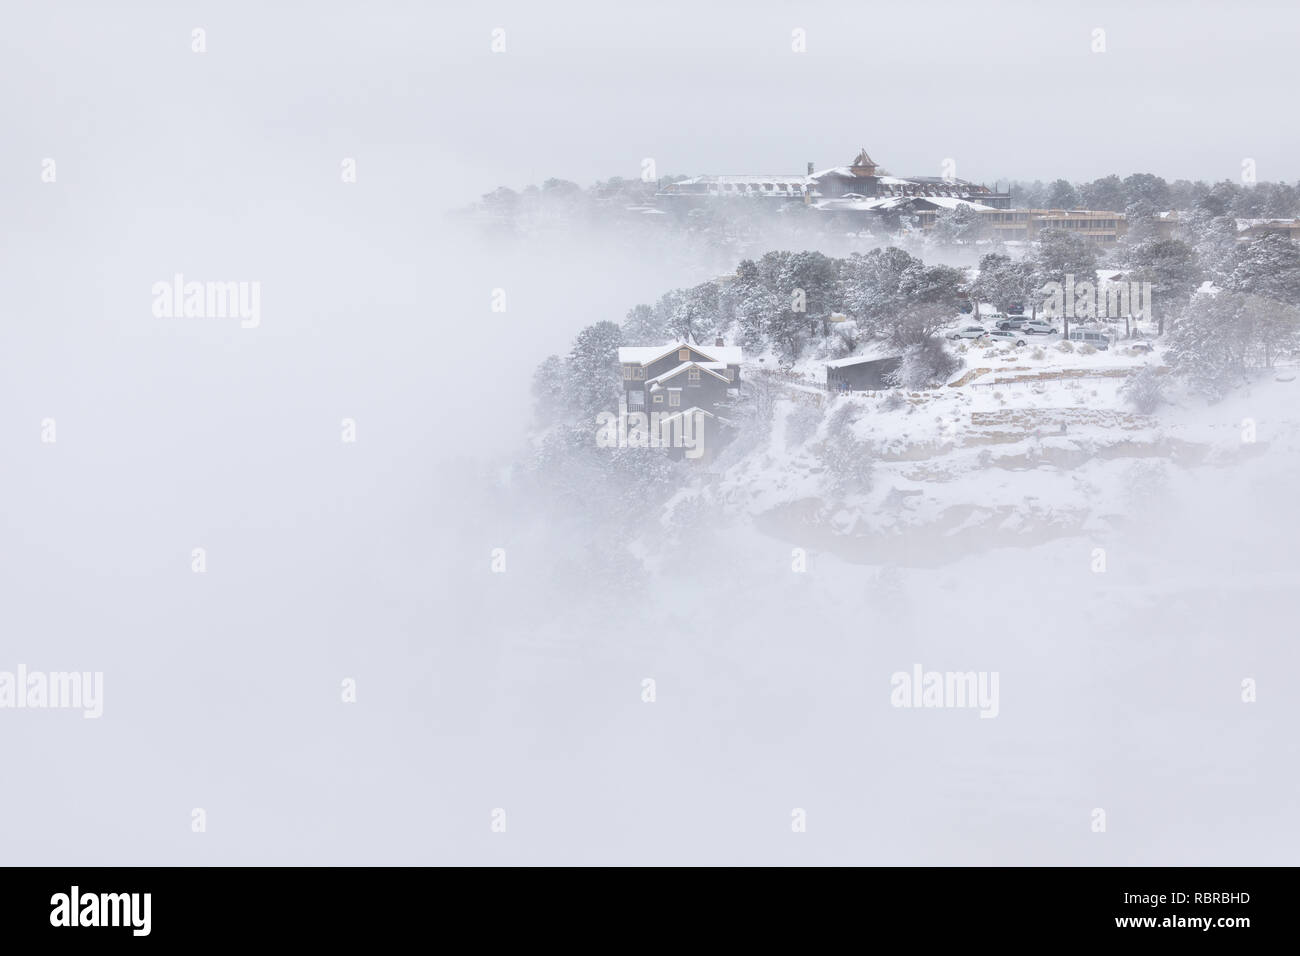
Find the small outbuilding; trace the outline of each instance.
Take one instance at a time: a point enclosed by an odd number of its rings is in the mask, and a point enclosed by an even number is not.
[[[867,355],[844,358],[826,363],[826,382],[828,390],[835,392],[884,390],[893,387],[892,374],[901,364],[901,356],[880,357]]]

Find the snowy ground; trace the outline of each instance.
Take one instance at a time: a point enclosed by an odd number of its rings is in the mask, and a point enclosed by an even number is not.
[[[959,342],[954,347],[966,364],[943,386],[912,392],[829,394],[824,389],[824,363],[809,360],[774,378],[783,392],[767,446],[704,484],[700,492],[753,519],[772,534],[807,536],[810,524],[825,545],[851,560],[932,565],[993,545],[1040,543],[1065,534],[1095,533],[1124,524],[1169,483],[1185,482],[1204,469],[1222,468],[1263,454],[1272,446],[1294,446],[1300,430],[1300,413],[1294,412],[1294,371],[1285,368],[1215,407],[1184,393],[1169,379],[1169,403],[1150,416],[1136,413],[1120,393],[1127,376],[1147,366],[1162,369],[1162,349],[1140,352],[1121,339],[1108,351],[1085,350],[1046,336],[1025,346]],[[873,450],[872,486],[868,492],[840,500],[830,492],[821,447],[848,407],[857,418],[848,427]],[[786,422],[810,422],[821,412],[815,432],[791,438]]]

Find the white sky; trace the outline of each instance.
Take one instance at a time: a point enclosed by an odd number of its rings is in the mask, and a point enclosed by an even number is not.
[[[1169,178],[1239,179],[1243,158],[1256,160],[1259,179],[1300,179],[1300,130],[1292,123],[1293,49],[1300,13],[1287,3],[916,3],[887,5],[758,0],[744,3],[544,3],[426,4],[413,2],[317,3],[283,7],[246,3],[138,4],[109,12],[96,3],[7,10],[0,38],[0,82],[11,92],[0,104],[12,163],[88,145],[137,145],[154,162],[165,162],[179,124],[207,118],[213,133],[251,159],[271,141],[291,138],[375,160],[412,161],[439,181],[430,194],[455,206],[501,183],[518,187],[553,175],[585,183],[613,175],[638,176],[642,158],[654,157],[659,173],[800,171],[810,159],[821,167],[846,162],[861,145],[895,174],[938,174],[946,157],[967,180],[1087,178],[1149,170]],[[201,97],[170,68],[187,63],[189,29],[206,27],[210,47],[202,65],[221,92]],[[506,29],[507,53],[490,53],[491,30]],[[807,53],[791,53],[791,30],[807,30]],[[1106,53],[1091,53],[1093,29],[1105,29]]]

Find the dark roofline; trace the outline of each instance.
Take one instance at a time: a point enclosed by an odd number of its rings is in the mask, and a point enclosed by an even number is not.
[[[829,371],[835,371],[843,368],[872,363],[880,362],[899,361],[903,357],[899,354],[898,356],[860,357],[848,357],[826,363],[826,366]]]

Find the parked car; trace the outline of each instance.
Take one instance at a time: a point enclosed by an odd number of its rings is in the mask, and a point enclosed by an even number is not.
[[[1101,350],[1108,350],[1111,339],[1105,333],[1093,330],[1081,329],[1071,329],[1069,336],[1069,340],[1076,343],[1092,345]]]
[[[996,340],[1011,343],[1017,346],[1024,346],[1026,343],[1022,333],[1011,330],[1006,330],[1000,329],[988,333],[989,337]]]
[[[996,328],[1002,330],[1020,330],[1030,320],[1025,317],[1009,317],[1001,320],[996,323]]]
[[[950,340],[965,339],[976,339],[984,336],[988,333],[982,326],[968,326],[947,335]]]
[[[1020,331],[1030,334],[1054,334],[1059,330],[1044,321],[1031,320],[1022,325]]]

